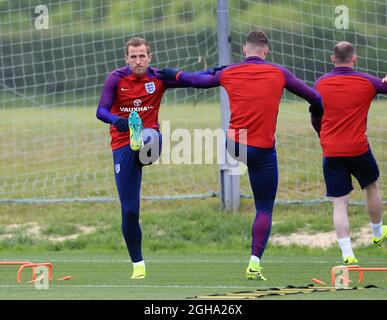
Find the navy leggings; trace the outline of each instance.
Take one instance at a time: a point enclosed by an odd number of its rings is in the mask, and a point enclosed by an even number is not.
[[[275,147],[269,148],[261,148],[243,145],[228,139],[227,142],[227,149],[232,157],[243,162],[247,165],[250,183],[253,193],[256,211],[255,218],[252,227],[252,239],[251,254],[261,258],[265,249],[271,231],[272,221],[272,215],[278,184],[278,174],[276,150]]]
[[[145,145],[141,151],[134,151],[127,145],[113,151],[114,170],[117,189],[121,205],[122,221],[122,233],[132,262],[137,262],[143,260],[141,248],[142,233],[139,221],[140,205],[140,195],[142,176],[142,166],[151,164],[157,160],[161,153],[162,137],[158,131],[151,129],[143,129],[143,138]]]

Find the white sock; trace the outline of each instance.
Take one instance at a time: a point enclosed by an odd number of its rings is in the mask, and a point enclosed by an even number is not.
[[[344,237],[346,238],[342,238],[338,239],[338,242],[342,252],[342,256],[345,257],[349,256],[354,257],[354,253],[353,253],[351,245],[351,241],[350,237]]]
[[[375,224],[374,225],[371,221],[370,224],[372,231],[372,236],[375,237],[380,238],[382,235],[382,221],[379,223]]]
[[[256,256],[252,255],[250,259],[250,262],[255,262],[260,263],[260,258]]]
[[[145,267],[145,264],[144,260],[140,260],[142,261],[136,262],[133,263],[133,267],[137,267],[135,266],[141,265]]]

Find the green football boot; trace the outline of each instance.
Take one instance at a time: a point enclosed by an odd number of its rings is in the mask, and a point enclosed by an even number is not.
[[[142,137],[142,121],[140,117],[136,111],[134,111],[130,113],[128,120],[129,129],[130,133],[130,146],[133,151],[139,151],[144,145],[144,143]]]
[[[258,280],[267,281],[267,279],[262,275],[263,268],[261,267],[259,262],[251,261],[250,262],[246,271],[246,279],[251,280]]]
[[[382,228],[382,233],[381,237],[372,237],[372,245],[375,247],[381,246],[383,242],[387,239],[387,225],[383,225]]]
[[[144,279],[146,275],[146,272],[145,265],[136,265],[138,266],[134,266],[133,273],[131,277],[131,279]]]
[[[347,257],[343,257],[343,261],[345,265],[354,265],[358,263],[358,259],[357,261],[356,257],[352,256],[345,256]]]

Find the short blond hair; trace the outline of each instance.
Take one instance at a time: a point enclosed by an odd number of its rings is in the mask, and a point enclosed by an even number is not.
[[[146,46],[148,55],[150,55],[150,47],[149,43],[145,39],[138,37],[134,37],[130,39],[126,42],[125,50],[125,54],[128,55],[128,50],[129,46],[138,47],[142,45],[144,45]]]
[[[256,31],[252,31],[247,35],[246,42],[254,46],[268,46],[269,44],[269,40],[267,35],[265,32],[258,30],[254,30]]]

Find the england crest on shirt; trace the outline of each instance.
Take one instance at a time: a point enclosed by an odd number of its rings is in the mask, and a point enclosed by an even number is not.
[[[153,82],[149,82],[145,84],[145,88],[147,92],[147,93],[151,94],[155,92],[156,86],[155,88],[155,83]]]
[[[116,174],[118,174],[120,171],[120,164],[117,164],[114,166]]]

